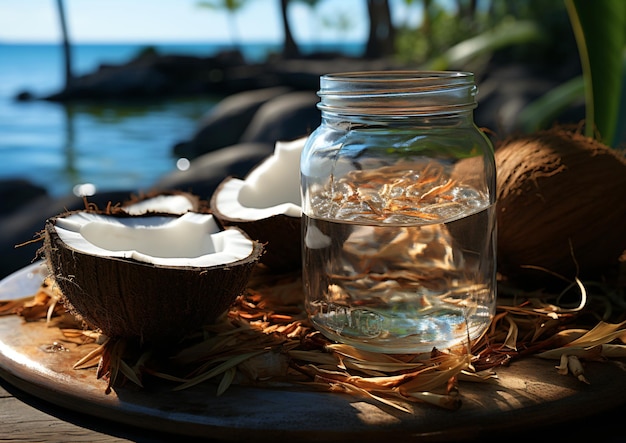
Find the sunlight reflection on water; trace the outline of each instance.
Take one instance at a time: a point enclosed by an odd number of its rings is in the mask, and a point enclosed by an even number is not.
[[[61,104],[32,102],[21,103],[13,102],[0,104],[0,161],[0,178],[14,177],[25,178],[48,189],[49,193],[57,196],[70,193],[76,185],[90,183],[96,190],[129,190],[134,192],[147,189],[161,176],[177,169],[177,159],[173,155],[173,146],[178,142],[189,139],[195,130],[199,120],[216,102],[206,98],[141,104],[123,105],[102,104],[98,105],[75,104],[67,107]]]

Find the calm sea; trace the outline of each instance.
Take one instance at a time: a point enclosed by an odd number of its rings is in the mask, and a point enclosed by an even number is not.
[[[17,102],[14,97],[21,91],[30,91],[39,96],[57,91],[61,88],[63,79],[63,59],[60,45],[46,44],[0,44],[0,179],[13,178],[24,178],[45,187],[52,196],[70,194],[77,185],[91,184],[98,190],[130,190],[135,192],[148,189],[158,178],[174,169],[177,159],[173,157],[172,148],[177,142],[189,139],[194,133],[198,120],[212,109],[218,98],[190,98],[144,103],[113,104],[107,103],[76,104],[69,108],[57,103],[42,101]],[[101,44],[80,44],[73,47],[74,74],[84,74],[94,71],[102,63],[114,64],[126,62],[137,54],[145,45]],[[154,45],[161,54],[169,53],[208,56],[216,54],[222,47],[210,44]],[[279,49],[276,45],[253,44],[243,47],[244,56],[250,61],[262,61],[269,52]],[[360,50],[353,45],[342,49],[348,53]]]

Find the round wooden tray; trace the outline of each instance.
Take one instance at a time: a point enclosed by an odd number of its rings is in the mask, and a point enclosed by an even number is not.
[[[71,367],[86,351],[78,347],[67,346],[62,351],[51,345],[60,340],[60,331],[41,322],[26,323],[20,316],[0,316],[0,375],[13,385],[37,397],[64,408],[134,426],[186,436],[201,436],[223,441],[264,441],[287,438],[302,441],[378,442],[392,438],[398,441],[418,438],[422,441],[469,440],[501,430],[509,432],[580,418],[619,406],[625,402],[626,370],[621,361],[586,362],[586,375],[591,384],[583,384],[573,377],[558,375],[554,367],[558,362],[527,358],[497,370],[498,379],[492,382],[460,382],[461,408],[455,411],[444,410],[427,404],[406,404],[412,411],[407,413],[359,398],[341,394],[309,391],[290,387],[269,389],[232,386],[219,397],[213,384],[203,384],[184,391],[173,391],[162,385],[141,390],[130,387],[115,388],[109,395],[105,394],[106,381],[96,379],[95,370],[76,370]],[[0,281],[0,300],[27,296],[36,292],[44,273],[40,264],[33,264]]]

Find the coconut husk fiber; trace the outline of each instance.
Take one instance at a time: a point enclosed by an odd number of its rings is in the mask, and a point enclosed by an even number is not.
[[[498,247],[499,268],[505,274],[521,280],[540,279],[554,273],[568,279],[598,277],[618,266],[620,256],[626,248],[626,161],[622,153],[569,128],[556,127],[552,129],[508,138],[496,144]]]

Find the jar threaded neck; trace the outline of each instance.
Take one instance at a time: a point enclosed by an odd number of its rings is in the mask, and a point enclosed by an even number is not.
[[[443,71],[365,71],[328,74],[321,77],[318,94],[321,100],[317,107],[324,113],[347,115],[374,115],[387,116],[436,115],[455,113],[472,110],[477,106],[476,102],[477,88],[474,81],[474,74],[467,72]]]

